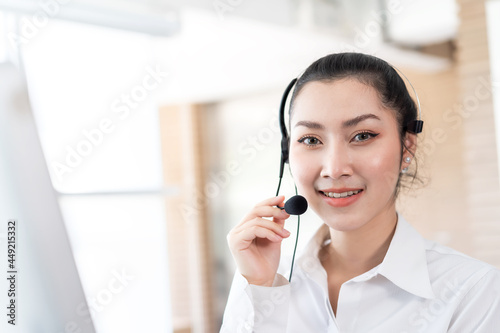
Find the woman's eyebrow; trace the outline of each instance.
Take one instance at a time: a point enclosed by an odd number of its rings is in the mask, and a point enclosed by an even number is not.
[[[370,113],[371,114],[364,114],[348,120],[344,121],[341,126],[343,128],[347,128],[352,127],[363,121],[367,119],[375,119],[380,120],[380,118],[379,117],[375,115]],[[295,125],[294,127],[301,126],[303,126],[312,129],[318,129],[323,130],[325,127],[321,124],[316,122],[310,121],[298,121]]]
[[[343,122],[342,124],[342,128],[347,128],[352,127],[363,121],[367,119],[375,119],[380,120],[380,118],[379,117],[375,115],[370,113],[371,114],[365,114],[361,115],[349,120]]]
[[[322,124],[316,122],[310,121],[300,121],[296,123],[294,127],[301,126],[303,126],[312,129],[321,129],[321,130],[325,128]]]

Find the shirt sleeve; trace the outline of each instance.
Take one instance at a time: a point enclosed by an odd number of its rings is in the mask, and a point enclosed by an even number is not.
[[[461,301],[452,319],[448,332],[459,333],[466,333],[470,332],[479,333],[496,332],[500,326],[500,271],[496,269],[492,268],[474,285]]]
[[[223,317],[223,321],[220,333],[285,333],[287,330],[287,326],[290,296],[290,285],[287,279],[281,275],[277,273],[272,287],[265,287],[248,284],[247,280],[236,270]]]

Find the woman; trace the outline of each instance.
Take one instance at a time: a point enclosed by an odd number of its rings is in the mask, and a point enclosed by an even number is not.
[[[356,53],[331,54],[314,62],[298,80],[292,97],[290,111],[290,167],[298,189],[324,223],[306,247],[294,266],[292,283],[278,273],[281,241],[291,235],[284,227],[288,214],[275,206],[283,205],[284,197],[280,196],[261,201],[228,235],[228,244],[238,267],[225,311],[222,332],[495,332],[500,331],[500,272],[496,268],[424,239],[396,212],[395,201],[400,187],[410,165],[414,162],[417,140],[408,127],[417,117],[417,110],[401,78],[389,64],[375,57]]]

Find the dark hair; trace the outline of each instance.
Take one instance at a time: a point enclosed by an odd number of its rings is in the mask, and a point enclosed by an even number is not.
[[[409,93],[403,80],[394,68],[385,61],[376,57],[360,53],[339,53],[328,55],[317,60],[309,66],[303,74],[298,79],[290,103],[290,118],[293,111],[294,101],[300,93],[302,89],[307,83],[317,81],[329,82],[349,78],[353,78],[364,84],[371,86],[377,91],[383,106],[392,111],[397,121],[399,128],[399,133],[401,144],[401,150],[400,165],[401,163],[404,149],[407,148],[404,141],[407,130],[407,125],[418,118],[418,113],[416,105]],[[416,180],[420,181],[416,176],[417,166],[417,162],[413,153],[408,150],[413,156],[415,163],[415,170],[399,175],[394,195],[395,200],[402,185],[402,176],[411,178],[411,185]]]

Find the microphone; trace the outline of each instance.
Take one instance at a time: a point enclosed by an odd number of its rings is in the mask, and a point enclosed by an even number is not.
[[[308,205],[307,201],[303,196],[299,195],[296,195],[292,197],[285,203],[284,208],[283,207],[279,207],[277,208],[284,209],[288,214],[293,215],[300,215],[306,212]]]

